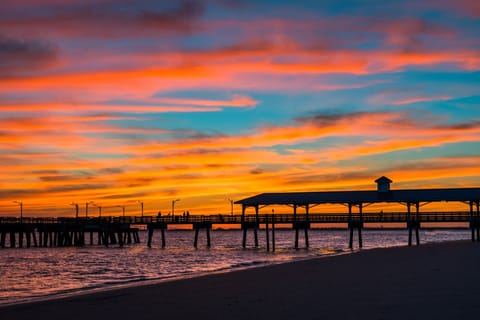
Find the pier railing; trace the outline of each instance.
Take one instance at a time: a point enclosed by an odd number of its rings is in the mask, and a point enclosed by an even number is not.
[[[258,239],[258,232],[261,223],[266,233],[267,252],[270,248],[270,227],[272,240],[272,250],[275,250],[275,229],[282,224],[290,224],[295,233],[295,248],[299,247],[299,235],[300,231],[305,234],[305,247],[309,247],[308,230],[315,224],[341,224],[349,229],[349,248],[353,248],[353,238],[354,230],[358,231],[359,248],[362,248],[362,231],[366,223],[378,224],[401,223],[408,229],[408,246],[412,245],[412,236],[415,232],[417,246],[419,242],[419,230],[423,222],[447,223],[466,222],[471,230],[472,236],[472,241],[480,241],[480,218],[476,212],[468,211],[457,211],[455,212],[416,212],[412,213],[400,212],[351,214],[333,213],[285,214],[266,214],[230,215],[221,214],[211,215],[141,216],[65,217],[0,217],[0,248],[6,248],[8,238],[10,248],[25,246],[29,248],[33,242],[33,247],[54,247],[91,245],[95,244],[108,246],[118,244],[140,243],[139,231],[141,228],[147,230],[147,246],[151,247],[154,231],[158,229],[161,233],[162,248],[166,246],[165,232],[170,225],[191,225],[195,233],[194,247],[197,247],[199,230],[206,229],[207,241],[207,246],[210,247],[210,230],[213,225],[238,224],[243,231],[242,246],[246,248],[247,231],[251,229],[254,233],[255,248],[259,246]]]
[[[313,223],[347,223],[351,220],[361,220],[366,223],[403,223],[409,220],[407,213],[403,212],[392,212],[390,213],[365,213],[361,216],[357,213],[352,215],[337,213],[323,213],[299,214],[295,215],[291,214],[259,214],[261,215],[249,214],[244,216],[220,214],[210,215],[146,216],[117,216],[95,217],[25,217],[21,218],[15,217],[0,217],[0,224],[100,224],[149,224],[154,223],[177,224],[191,224],[200,223],[223,224],[240,224],[244,222],[273,223],[292,223],[306,221]],[[471,221],[471,216],[469,211],[456,211],[454,212],[424,212],[419,214],[418,222],[467,222]],[[415,213],[411,213],[410,220],[417,220]]]

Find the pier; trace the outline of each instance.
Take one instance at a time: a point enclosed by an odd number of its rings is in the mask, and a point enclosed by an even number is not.
[[[12,247],[54,247],[100,245],[108,246],[141,243],[138,226],[142,225],[146,226],[146,242],[148,246],[152,245],[154,231],[161,231],[162,247],[166,246],[166,234],[169,227],[180,226],[190,226],[194,234],[193,246],[197,247],[199,232],[205,232],[207,237],[207,247],[211,246],[210,232],[214,226],[235,225],[243,232],[242,247],[247,247],[247,231],[253,231],[254,235],[253,245],[258,248],[258,239],[260,231],[265,233],[267,250],[275,250],[275,231],[279,224],[283,229],[289,228],[294,231],[294,245],[297,249],[299,245],[300,232],[304,234],[305,240],[305,247],[309,247],[308,238],[308,230],[317,226],[344,228],[350,232],[349,243],[353,245],[353,230],[357,228],[361,235],[361,230],[368,228],[368,224],[382,224],[388,228],[388,224],[404,224],[410,245],[412,241],[412,234],[415,230],[419,245],[418,230],[423,223],[433,223],[444,224],[462,222],[469,226],[472,231],[472,240],[479,241],[480,224],[478,209],[473,214],[469,211],[419,213],[413,221],[408,212],[391,212],[354,214],[328,213],[290,214],[211,215],[169,216],[160,217],[156,216],[136,216],[93,218],[23,218],[21,223],[19,218],[0,217],[0,248]]]
[[[104,218],[67,218],[63,217],[57,218],[32,218],[24,217],[20,218],[2,217],[0,220],[0,248],[5,248],[8,234],[10,248],[15,248],[18,240],[18,248],[43,247],[56,247],[92,245],[96,244],[105,246],[116,245],[122,246],[125,244],[140,243],[140,238],[138,233],[139,229],[131,226],[130,222],[126,222],[119,218],[108,217]]]
[[[388,223],[405,223],[408,230],[408,245],[411,246],[413,234],[415,231],[416,245],[420,244],[419,230],[423,222],[468,222],[472,237],[472,241],[480,241],[480,188],[415,189],[399,190],[392,190],[390,185],[393,181],[383,176],[375,180],[377,186],[376,190],[355,191],[303,192],[271,193],[264,193],[235,202],[242,205],[242,216],[244,217],[248,208],[253,209],[258,222],[260,208],[271,206],[287,206],[292,208],[292,224],[295,231],[295,247],[298,248],[298,236],[300,231],[304,231],[305,237],[305,246],[309,248],[308,230],[312,223],[319,223],[326,222],[317,220],[311,212],[313,208],[323,205],[339,205],[348,208],[348,214],[343,216],[343,223],[348,223],[349,235],[349,248],[353,248],[354,232],[358,232],[358,247],[363,248],[362,230],[367,222]],[[469,206],[469,212],[421,212],[420,207],[432,203],[440,202],[455,202]],[[397,214],[381,213],[369,217],[364,211],[364,207],[380,203],[395,203],[406,207],[406,212]],[[338,222],[338,216],[328,214],[323,217],[331,223]],[[258,224],[253,226],[256,246],[258,245],[257,238]],[[304,216],[300,217],[297,212],[300,208],[305,211]]]
[[[414,234],[416,245],[420,245],[419,231],[423,223],[435,223],[445,225],[462,222],[471,230],[472,241],[480,241],[480,188],[430,189],[390,190],[391,180],[384,176],[376,180],[377,190],[363,191],[306,192],[300,193],[265,193],[234,202],[242,206],[242,212],[239,216],[234,214],[158,216],[133,216],[86,218],[62,218],[0,217],[0,248],[87,246],[88,245],[119,245],[140,243],[139,226],[146,227],[146,245],[151,248],[155,231],[161,231],[161,246],[165,247],[167,243],[166,234],[169,227],[186,226],[194,231],[193,247],[197,248],[199,232],[206,232],[206,246],[211,247],[211,231],[214,226],[234,225],[243,231],[241,247],[247,248],[247,233],[253,232],[253,247],[259,247],[259,231],[265,232],[266,251],[275,250],[275,230],[280,226],[290,228],[294,231],[294,247],[299,248],[300,235],[303,233],[305,248],[309,248],[309,230],[319,226],[341,227],[348,230],[348,244],[353,250],[354,238],[356,232],[359,248],[363,247],[362,231],[370,224],[385,225],[401,224],[407,231],[406,237],[410,247],[413,243]],[[421,212],[420,208],[429,203],[445,201],[458,202],[469,210],[444,212],[440,211]],[[372,213],[364,212],[364,208],[374,203],[398,203],[405,207],[404,212],[382,212]],[[286,214],[263,214],[259,211],[269,206],[289,206],[293,212]],[[346,208],[345,213],[336,213],[314,212],[323,204],[332,204],[341,205]],[[246,214],[248,209],[254,209],[253,213]]]

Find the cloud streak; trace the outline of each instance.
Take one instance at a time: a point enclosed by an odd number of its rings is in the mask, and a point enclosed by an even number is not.
[[[189,34],[193,32],[196,26],[196,21],[204,14],[204,7],[201,1],[180,1],[176,7],[162,7],[160,2],[154,7],[146,1],[140,1],[134,6],[130,1],[112,2],[89,2],[67,2],[57,3],[35,10],[35,2],[30,10],[25,10],[20,14],[10,11],[8,5],[3,4],[5,14],[0,15],[0,27],[14,30],[19,33],[27,33],[32,26],[39,28],[43,33],[51,36],[76,37],[89,39],[94,38],[105,38],[109,39],[116,38],[160,35],[165,33],[184,34]]]

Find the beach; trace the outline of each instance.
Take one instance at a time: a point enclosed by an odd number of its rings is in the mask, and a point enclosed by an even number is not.
[[[299,261],[160,283],[116,289],[46,301],[0,307],[0,318],[21,320],[38,318],[45,319],[201,319],[360,319],[463,319],[475,317],[478,311],[477,303],[480,298],[480,244],[466,241],[429,244],[414,247],[403,247],[366,250],[343,255]]]

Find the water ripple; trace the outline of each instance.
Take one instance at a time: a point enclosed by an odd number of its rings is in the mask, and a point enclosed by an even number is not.
[[[0,304],[5,304],[32,300],[48,296],[82,291],[122,284],[137,283],[142,281],[200,274],[217,271],[226,271],[294,260],[349,252],[347,246],[347,231],[331,230],[310,230],[310,250],[297,250],[293,248],[294,232],[279,229],[276,233],[276,253],[266,252],[263,233],[259,235],[260,248],[241,249],[241,231],[212,231],[212,248],[193,249],[193,233],[182,231],[167,231],[167,248],[160,248],[161,240],[158,234],[153,240],[154,246],[150,249],[144,245],[145,234],[141,234],[143,244],[126,246],[122,248],[106,248],[99,246],[80,248],[41,248],[19,249],[0,249],[0,270],[2,277],[0,284]],[[401,246],[406,244],[407,236],[406,231],[364,231],[364,244],[367,248]],[[422,242],[458,240],[470,238],[468,231],[449,230],[421,231]],[[204,239],[200,237],[199,244],[203,243]],[[302,238],[299,245],[303,245]]]

